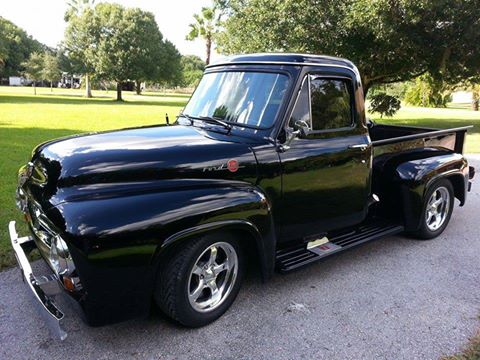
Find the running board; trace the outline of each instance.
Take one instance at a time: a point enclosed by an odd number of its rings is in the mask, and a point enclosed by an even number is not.
[[[362,225],[355,229],[341,233],[330,238],[328,242],[322,241],[320,245],[312,247],[304,243],[300,245],[283,249],[277,251],[276,256],[276,267],[279,272],[284,273],[297,269],[309,264],[363,243],[379,239],[397,234],[403,231],[404,227],[398,224],[382,222],[376,222]]]

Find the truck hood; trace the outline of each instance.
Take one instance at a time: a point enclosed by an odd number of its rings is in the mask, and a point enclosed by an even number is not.
[[[51,141],[38,146],[34,151],[33,159],[34,169],[31,181],[27,184],[36,199],[44,205],[54,206],[65,201],[76,201],[86,198],[121,196],[138,192],[197,186],[213,186],[238,183],[255,183],[257,176],[257,164],[250,146],[242,137],[209,131],[191,126],[178,126],[146,127],[77,136]]]

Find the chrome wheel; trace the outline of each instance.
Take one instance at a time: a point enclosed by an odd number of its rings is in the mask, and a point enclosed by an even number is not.
[[[235,283],[238,271],[238,257],[234,247],[230,244],[225,242],[218,242],[209,246],[197,259],[190,273],[188,284],[188,296],[190,304],[196,311],[203,312],[211,311],[217,308],[223,303],[230,293]]]
[[[425,218],[426,223],[427,227],[430,231],[435,231],[439,229],[444,223],[447,218],[450,207],[450,192],[443,186],[436,189],[432,194],[429,199],[426,207]]]

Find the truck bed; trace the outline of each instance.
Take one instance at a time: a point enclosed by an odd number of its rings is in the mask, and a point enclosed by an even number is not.
[[[432,147],[445,149],[453,151],[457,153],[463,153],[463,148],[466,132],[473,126],[469,126],[447,129],[426,128],[407,126],[401,126],[378,124],[373,124],[369,129],[369,133],[374,149],[374,156],[392,152],[396,152],[418,148]]]

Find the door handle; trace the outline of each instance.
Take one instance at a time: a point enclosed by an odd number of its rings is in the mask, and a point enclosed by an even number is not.
[[[347,147],[350,149],[359,149],[360,151],[364,151],[369,147],[365,144],[357,144],[355,145],[351,145]]]

